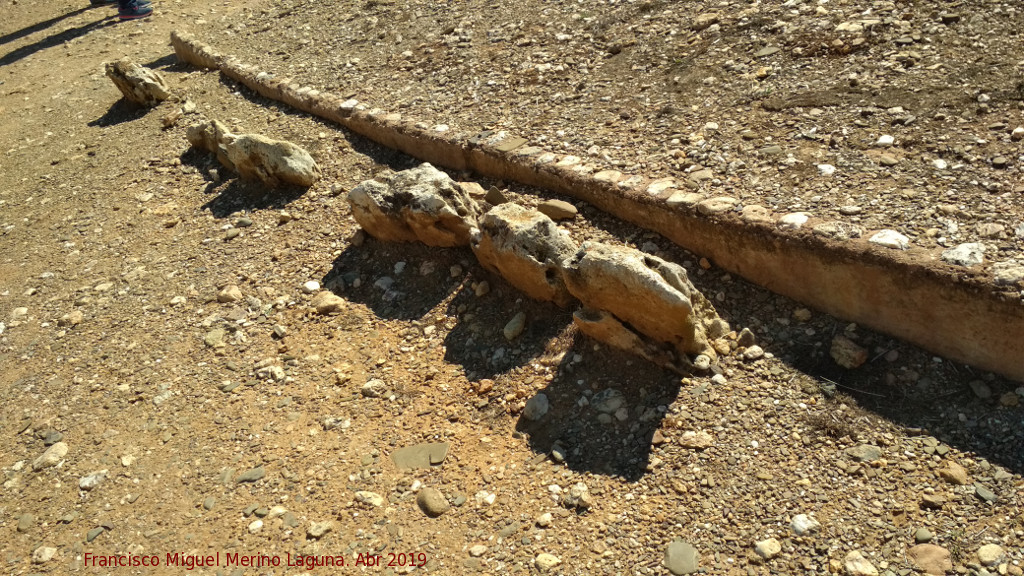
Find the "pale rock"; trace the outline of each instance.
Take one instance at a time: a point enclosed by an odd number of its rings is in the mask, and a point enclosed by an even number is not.
[[[488,548],[486,545],[481,544],[477,544],[469,548],[468,553],[473,557],[481,557],[487,552]]]
[[[33,564],[42,564],[51,560],[57,552],[57,549],[53,547],[43,546],[39,546],[33,551],[31,559]]]
[[[710,215],[717,214],[731,210],[740,202],[736,199],[731,197],[716,197],[702,201],[697,204],[697,209],[700,214],[705,215]]]
[[[938,474],[942,479],[951,484],[963,486],[968,484],[970,481],[969,475],[966,469],[955,461],[949,460],[944,468],[938,469]]]
[[[996,544],[987,544],[980,547],[977,553],[980,563],[985,566],[992,566],[998,563],[1004,557],[1004,551],[1002,547]]]
[[[319,314],[341,313],[344,309],[345,300],[329,291],[323,291],[318,293],[312,299],[311,304]]]
[[[419,241],[430,246],[447,247],[469,245],[470,232],[477,224],[478,208],[471,196],[445,173],[438,170],[428,163],[424,163],[415,168],[395,173],[385,183],[367,179],[348,193],[348,201],[357,222],[371,235],[381,240],[397,242]]]
[[[699,567],[699,555],[696,549],[690,544],[686,542],[677,540],[670,543],[666,549],[664,557],[664,565],[674,576],[681,576],[691,574],[697,571]]]
[[[550,218],[539,212],[527,209],[513,203],[507,203],[493,208],[479,219],[479,228],[471,232],[471,247],[481,264],[486,268],[501,275],[511,284],[534,299],[554,302],[560,306],[566,306],[573,300],[565,285],[561,271],[564,261],[572,257],[579,248]]]
[[[755,551],[757,555],[766,560],[773,559],[781,553],[781,543],[774,538],[764,540],[755,542]]]
[[[714,444],[714,439],[708,432],[702,431],[687,431],[682,434],[679,440],[679,444],[687,449],[702,450],[709,448]]]
[[[882,147],[891,147],[894,143],[894,137],[890,135],[883,135],[879,137],[876,143],[877,146]]]
[[[829,164],[818,164],[817,167],[821,175],[826,176],[832,176],[836,171],[836,166]]]
[[[526,316],[525,312],[521,311],[511,318],[503,329],[503,334],[507,341],[512,341],[519,337],[524,332],[526,325]]]
[[[111,79],[126,99],[138,105],[150,107],[155,106],[166,100],[175,100],[176,98],[161,75],[157,72],[141,66],[127,58],[123,58],[114,62],[105,63],[104,67],[106,76]]]
[[[653,339],[671,344],[683,354],[716,356],[706,337],[705,328],[717,315],[710,303],[689,281],[685,269],[679,265],[633,249],[587,241],[565,265],[564,276],[568,291],[590,308],[607,311],[639,332]]]
[[[794,516],[791,522],[791,528],[797,536],[802,536],[815,533],[819,531],[822,525],[814,518],[805,514],[800,514],[795,516]]]
[[[79,310],[74,310],[62,316],[57,322],[58,326],[65,327],[72,327],[76,326],[84,320],[84,314]]]
[[[57,464],[68,454],[69,448],[64,442],[58,442],[52,445],[37,458],[33,461],[32,466],[33,470],[39,470],[54,466]]]
[[[79,488],[86,491],[91,491],[100,485],[106,478],[108,470],[104,469],[104,470],[97,471],[79,479]]]
[[[871,562],[859,551],[851,551],[844,559],[843,566],[848,576],[878,576],[879,572]]]
[[[256,519],[249,524],[247,528],[250,534],[255,534],[261,531],[264,525],[264,521],[260,519]]]
[[[319,282],[312,280],[305,282],[302,286],[302,292],[306,294],[312,294],[318,291],[321,287]]]
[[[546,394],[542,393],[538,393],[526,402],[523,416],[529,420],[537,421],[544,417],[549,410],[550,406],[549,400]]]
[[[321,178],[321,169],[306,150],[291,142],[273,139],[257,134],[233,134],[221,123],[215,120],[188,127],[187,138],[192,146],[215,154],[220,163],[240,175],[243,179],[258,180],[269,186],[275,187],[283,184],[310,187]]]
[[[948,168],[948,162],[943,159],[940,158],[932,160],[932,166],[938,170],[944,170]]]
[[[562,494],[561,501],[562,506],[571,509],[577,509],[584,510],[590,508],[593,504],[593,499],[586,484],[582,482],[578,482],[572,486],[567,491]]]
[[[898,232],[893,230],[881,230],[872,236],[868,242],[892,249],[905,250],[909,247],[909,238]]]
[[[334,530],[335,526],[334,521],[322,521],[320,522],[311,522],[306,532],[308,537],[314,539],[319,539]]]
[[[815,234],[841,241],[847,240],[851,238],[859,238],[863,233],[863,228],[857,225],[840,221],[833,221],[819,224],[814,226],[812,230]]]
[[[744,360],[753,361],[762,358],[765,354],[763,349],[759,345],[754,345],[749,347],[744,351],[743,356]]]
[[[740,218],[747,222],[758,223],[769,223],[773,221],[772,213],[771,210],[763,206],[750,204],[743,207]]]
[[[800,229],[809,219],[808,213],[799,212],[787,214],[779,218],[777,225],[783,229]]]
[[[543,573],[549,572],[561,563],[561,561],[558,557],[548,553],[540,553],[535,559],[535,565],[540,572]]]
[[[1015,285],[1024,280],[1024,263],[1013,261],[1006,261],[993,264],[991,270],[996,284],[1004,286]]]
[[[221,303],[233,303],[242,300],[243,294],[238,286],[232,284],[225,287],[217,293],[217,301]]]
[[[944,250],[941,255],[941,259],[948,263],[965,267],[969,267],[978,265],[984,262],[985,245],[981,243],[964,243],[950,249]]]
[[[371,505],[375,507],[379,507],[384,505],[385,501],[384,497],[376,493],[368,491],[357,491],[354,496],[357,502]]]
[[[677,192],[668,197],[665,201],[668,206],[672,208],[679,207],[684,207],[689,208],[695,205],[705,198],[702,194],[691,192]]]

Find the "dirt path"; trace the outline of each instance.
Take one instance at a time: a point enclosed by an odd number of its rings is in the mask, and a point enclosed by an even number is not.
[[[1024,527],[1020,518],[1024,435],[1015,384],[944,362],[876,334],[848,330],[873,356],[855,375],[832,366],[827,343],[847,326],[788,301],[697,265],[697,258],[581,205],[580,219],[566,226],[575,237],[630,244],[685,264],[737,331],[749,325],[770,355],[757,360],[726,359],[722,372],[683,379],[589,341],[569,328],[571,313],[524,299],[506,283],[480,268],[469,251],[390,245],[358,237],[343,193],[362,180],[415,165],[412,160],[254,96],[213,74],[175,64],[167,43],[171,28],[205,23],[230,31],[234,13],[260,13],[253,4],[160,3],[154,19],[115,25],[109,8],[4,0],[0,37],[0,309],[0,547],[8,573],[181,574],[184,563],[214,561],[201,574],[302,574],[301,555],[345,560],[345,569],[317,568],[314,573],[462,573],[662,574],[687,567],[676,539],[695,546],[701,568],[712,574],[813,574],[843,571],[849,555],[859,550],[882,572],[910,568],[905,551],[930,534],[963,573],[981,574],[979,549],[995,543],[1003,551],[986,570],[1019,575]],[[165,129],[162,120],[174,103],[143,112],[124,104],[100,64],[126,55],[157,69],[205,115],[241,129],[288,139],[308,148],[324,169],[324,179],[308,191],[273,192],[238,180],[207,156],[190,150],[183,134],[194,114]],[[393,461],[398,449],[439,443],[448,447],[443,463],[409,471]],[[313,280],[347,299],[342,315],[317,316],[302,286]],[[104,567],[95,555],[157,556],[158,567]],[[552,409],[539,423],[519,417],[526,400],[544,392]],[[501,328],[519,310],[530,319],[523,337],[508,343]],[[421,510],[433,488],[451,508],[432,519]],[[535,205],[538,192],[494,182],[514,200]],[[790,525],[800,513],[820,521],[819,529],[799,537]],[[283,565],[246,568],[241,558],[261,554]],[[68,452],[49,466],[37,458],[62,443]],[[753,543],[775,538],[781,549],[759,556]],[[376,554],[394,566],[359,566]],[[243,297],[219,296],[233,284]]]

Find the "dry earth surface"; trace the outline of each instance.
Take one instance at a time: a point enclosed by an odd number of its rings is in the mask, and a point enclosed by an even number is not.
[[[724,274],[659,237],[622,224],[583,204],[565,227],[573,237],[633,246],[682,264],[731,325],[734,350],[717,369],[682,378],[577,335],[569,311],[529,300],[477,264],[470,250],[387,244],[363,236],[351,218],[344,194],[361,181],[415,166],[416,161],[252,94],[213,73],[177,64],[167,43],[171,29],[185,29],[242,60],[433,122],[483,129],[501,127],[621,166],[690,175],[694,186],[862,221],[874,219],[926,244],[982,241],[991,260],[1021,257],[1020,145],[1011,132],[1021,122],[1022,12],[1011,3],[780,3],[544,2],[160,2],[147,22],[116,23],[111,9],[71,3],[4,0],[0,39],[0,557],[5,573],[179,574],[166,555],[219,556],[220,566],[196,569],[203,574],[301,574],[304,567],[228,567],[226,555],[343,556],[348,567],[313,572],[631,574],[906,574],[917,573],[1022,574],[1024,433],[1020,386],[815,312]],[[302,145],[319,161],[325,177],[311,188],[274,190],[235,178],[207,154],[189,149],[184,129],[201,116]],[[124,103],[101,64],[125,56],[158,70],[186,100],[143,111]],[[839,334],[869,350],[869,362],[852,371],[836,366],[828,351]],[[446,456],[416,469],[395,464],[399,449],[443,442]],[[87,555],[158,555],[158,568],[87,567]],[[550,195],[506,182],[480,181],[531,207]],[[309,304],[320,289],[345,299],[341,313],[320,316]],[[525,403],[543,392],[551,407],[538,421],[523,418]],[[502,329],[520,311],[527,315],[525,331],[509,342]],[[359,555],[376,555],[413,566],[355,566]]]

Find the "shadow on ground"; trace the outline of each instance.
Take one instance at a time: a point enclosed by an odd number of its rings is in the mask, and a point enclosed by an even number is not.
[[[140,106],[125,99],[121,98],[112,104],[108,110],[103,115],[96,119],[88,122],[88,126],[93,127],[107,127],[112,126],[126,122],[130,122],[141,119],[153,109]]]
[[[182,164],[196,168],[206,181],[205,193],[215,195],[201,207],[210,210],[211,214],[218,218],[225,218],[237,213],[268,209],[282,209],[303,195],[308,189],[296,186],[286,186],[271,188],[258,181],[246,181],[218,163],[212,154],[189,147],[179,158]]]
[[[92,21],[77,27],[69,28],[63,31],[46,37],[16,49],[0,57],[0,67],[15,63],[27,57],[47,49],[59,46],[87,34],[93,30],[105,25],[113,24],[117,21],[114,17],[115,13],[99,20]],[[59,17],[51,19],[19,31],[6,35],[0,39],[0,44],[6,43],[49,27],[66,18],[83,12],[87,9],[81,9]]]

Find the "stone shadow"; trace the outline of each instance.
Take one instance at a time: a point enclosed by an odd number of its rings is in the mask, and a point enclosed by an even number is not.
[[[110,107],[103,115],[96,119],[88,122],[88,126],[93,127],[108,127],[127,122],[137,121],[147,115],[153,109],[135,104],[122,97],[113,103]]]
[[[239,212],[267,209],[281,209],[286,207],[292,202],[306,193],[306,188],[295,186],[286,186],[271,188],[258,181],[247,181],[242,179],[229,169],[219,164],[213,155],[203,150],[199,150],[189,147],[179,158],[182,164],[196,168],[206,181],[204,193],[215,195],[201,207],[209,209],[216,218],[225,218]]]
[[[661,426],[669,405],[675,402],[680,392],[679,376],[644,360],[591,339],[571,328],[565,332],[570,341],[550,383],[539,392],[547,397],[550,408],[545,416],[536,421],[520,416],[515,429],[525,435],[532,450],[538,454],[550,454],[556,448],[565,465],[572,471],[620,477],[628,481],[637,481],[647,472],[655,433]]]

